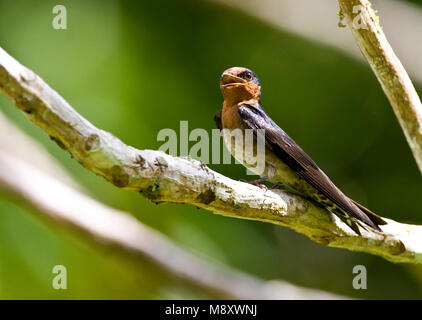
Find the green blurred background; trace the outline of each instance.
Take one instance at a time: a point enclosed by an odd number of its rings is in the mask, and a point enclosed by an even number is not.
[[[275,121],[297,141],[347,194],[383,216],[407,223],[422,224],[422,180],[393,112],[369,67],[335,50],[275,29],[246,15],[213,2],[193,0],[119,1],[61,1],[68,13],[68,30],[54,30],[51,26],[53,1],[0,1],[0,46],[26,66],[35,71],[85,117],[95,125],[114,134],[126,143],[137,148],[157,149],[160,145],[156,138],[158,131],[164,128],[179,129],[179,120],[188,120],[190,128],[214,129],[213,115],[221,107],[222,99],[218,86],[219,76],[224,69],[237,65],[249,67],[257,73],[263,85],[263,105]],[[93,197],[111,206],[130,212],[143,222],[169,236],[177,243],[200,255],[231,266],[264,279],[284,279],[298,285],[317,288],[357,298],[422,298],[422,268],[410,265],[396,265],[374,256],[321,246],[290,230],[264,223],[227,218],[188,206],[164,205],[157,206],[135,193],[121,190],[83,168],[17,111],[5,97],[0,96],[0,109],[24,131],[42,143],[45,147]],[[0,298],[73,299],[199,298],[195,293],[167,283],[145,284],[148,274],[141,274],[112,255],[94,249],[75,239],[43,225],[22,208],[0,195]],[[68,271],[68,290],[54,290],[51,286],[52,266],[64,264]],[[368,289],[357,291],[352,288],[353,266],[363,264],[368,269]],[[243,178],[246,172],[241,165],[209,165],[213,169],[235,179]]]

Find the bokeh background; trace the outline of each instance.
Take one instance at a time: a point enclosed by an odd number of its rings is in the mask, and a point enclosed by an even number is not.
[[[224,69],[237,65],[249,67],[257,73],[263,86],[262,104],[276,122],[295,139],[348,195],[386,217],[407,223],[422,224],[422,180],[396,119],[375,77],[366,63],[343,51],[278,27],[221,3],[194,0],[116,1],[90,0],[54,1],[0,0],[0,47],[38,74],[93,124],[112,133],[128,144],[137,148],[158,149],[157,134],[163,128],[179,129],[179,121],[188,119],[190,129],[203,128],[209,131],[214,128],[213,115],[221,107],[222,99],[218,86],[219,76]],[[85,189],[92,196],[108,205],[130,212],[141,221],[167,235],[177,243],[197,254],[265,279],[283,279],[295,284],[358,298],[422,298],[422,269],[418,266],[393,264],[375,256],[322,246],[290,230],[264,223],[227,218],[188,206],[164,205],[157,206],[135,193],[118,189],[82,167],[25,118],[4,96],[0,96],[0,110],[26,133],[41,143]],[[23,208],[0,193],[0,299],[76,299],[201,298],[184,288],[161,283],[143,285],[149,274],[141,274],[117,258],[43,225]],[[64,264],[68,271],[68,290],[54,290],[51,286],[52,266]],[[360,263],[368,269],[368,290],[355,291],[352,286],[352,268]],[[67,6],[68,30],[52,29],[52,7],[58,4]],[[211,168],[235,179],[244,178],[245,170],[239,165],[211,165]],[[335,23],[331,26],[343,37],[351,37],[349,29],[339,29]],[[333,0],[333,10],[326,12],[327,19],[336,16],[337,6]],[[410,40],[420,51],[421,37]],[[413,0],[412,8],[421,9],[422,1]],[[306,12],[306,1],[297,1],[298,5]],[[417,91],[422,94],[420,83],[416,82]]]

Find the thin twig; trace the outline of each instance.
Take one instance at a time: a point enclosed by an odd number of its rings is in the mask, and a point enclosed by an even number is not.
[[[225,216],[256,220],[273,223],[291,228],[322,244],[375,254],[395,262],[422,263],[422,227],[397,223],[387,219],[389,223],[382,227],[384,233],[362,230],[362,236],[358,236],[333,215],[298,196],[278,190],[262,190],[255,186],[232,180],[213,171],[198,161],[187,158],[172,157],[159,151],[147,150],[138,150],[125,144],[109,133],[95,127],[80,115],[58,94],[33,72],[21,65],[0,48],[0,88],[28,118],[46,132],[59,146],[68,151],[86,168],[102,176],[117,186],[138,192],[156,203],[163,202],[191,204]]]
[[[359,47],[366,58],[380,83],[388,99],[401,126],[420,171],[422,172],[422,105],[417,93],[406,71],[390,45],[380,25],[377,17],[368,0],[339,0],[340,9],[346,19]]]

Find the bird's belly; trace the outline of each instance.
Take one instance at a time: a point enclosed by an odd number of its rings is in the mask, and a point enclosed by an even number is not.
[[[265,158],[266,160],[266,165],[269,169],[268,176],[269,174],[269,181],[275,184],[285,184],[298,191],[301,191],[303,183],[306,181],[300,177],[289,167],[270,150],[267,149]]]
[[[240,163],[241,163],[252,172],[260,176],[268,176],[269,181],[275,184],[280,184],[280,183],[288,185],[293,188],[299,187],[303,182],[304,180],[300,177],[266,147],[262,148],[263,153],[258,155],[257,140],[253,135],[253,143],[248,143],[248,138],[244,137],[238,138],[233,130],[225,129],[223,132],[223,139],[227,148],[235,159]],[[237,132],[244,132],[244,131],[236,128]],[[243,139],[242,143],[239,139]]]
[[[240,163],[255,173],[256,173],[257,169],[256,167],[257,163],[257,157],[256,138],[252,137],[252,143],[248,143],[247,139],[243,135],[244,130],[238,129],[232,129],[234,130],[227,129],[222,130],[224,142],[227,148],[230,152],[233,157]]]
[[[268,180],[275,184],[283,184],[288,186],[301,194],[306,197],[324,205],[324,206],[331,207],[333,204],[324,196],[310,184],[304,179],[297,174],[291,169],[275,155],[270,151],[268,150],[266,158],[267,160],[267,164],[270,168],[272,166],[276,168],[275,175]]]

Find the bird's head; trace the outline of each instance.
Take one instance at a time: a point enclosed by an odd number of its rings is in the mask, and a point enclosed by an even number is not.
[[[220,84],[220,88],[225,100],[229,100],[235,103],[238,102],[245,101],[253,99],[259,100],[261,92],[261,87],[258,78],[254,72],[246,68],[240,67],[233,67],[224,71],[221,77]]]

